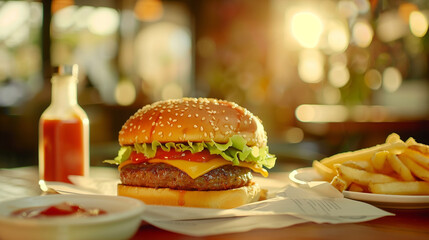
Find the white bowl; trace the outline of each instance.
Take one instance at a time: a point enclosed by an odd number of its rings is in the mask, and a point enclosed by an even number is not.
[[[144,209],[144,204],[140,201],[132,198],[113,196],[91,195],[47,195],[34,197],[16,199],[8,201],[0,202],[0,239],[4,240],[13,239],[65,239],[69,240],[73,239],[77,239],[81,240],[88,239],[94,240],[99,239],[129,239],[135,234],[141,223],[141,216]],[[105,210],[107,214],[97,216],[85,217],[69,217],[65,216],[59,217],[37,218],[25,218],[11,217],[10,214],[14,211],[19,209],[32,207],[53,205],[67,201],[85,208],[97,208]]]

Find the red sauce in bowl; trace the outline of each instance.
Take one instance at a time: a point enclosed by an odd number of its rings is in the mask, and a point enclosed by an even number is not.
[[[107,214],[107,212],[101,209],[95,208],[84,208],[78,205],[66,202],[64,202],[54,205],[46,206],[42,206],[26,208],[16,210],[11,213],[11,216],[15,217],[28,218],[37,218],[58,217],[70,216],[77,217],[85,217],[96,216],[100,215]]]

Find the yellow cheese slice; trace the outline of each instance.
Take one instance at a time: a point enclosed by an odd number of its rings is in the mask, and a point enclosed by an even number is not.
[[[206,162],[195,162],[184,160],[174,160],[152,159],[147,162],[154,163],[163,163],[168,164],[175,167],[188,174],[192,178],[194,179],[212,170],[220,167],[226,165],[232,165],[232,162],[225,160],[221,158],[217,158]],[[243,162],[239,162],[239,165],[235,165],[237,166],[251,168],[254,172],[258,172],[265,177],[269,176],[267,170],[261,167],[254,163]],[[120,170],[123,166],[134,163],[130,160],[127,160],[120,164],[118,168]]]

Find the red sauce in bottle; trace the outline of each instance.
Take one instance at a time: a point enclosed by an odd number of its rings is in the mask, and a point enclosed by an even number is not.
[[[85,171],[84,148],[83,135],[84,134],[82,121],[78,119],[66,120],[56,120],[46,119],[41,122],[43,129],[43,145],[44,157],[43,161],[44,167],[43,179],[47,181],[55,181],[70,182],[68,179],[68,175],[84,175]]]

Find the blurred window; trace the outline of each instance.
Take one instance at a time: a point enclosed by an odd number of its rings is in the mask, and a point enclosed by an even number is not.
[[[29,99],[41,89],[43,85],[43,79],[41,71],[42,65],[40,43],[41,39],[40,35],[42,23],[42,4],[38,2],[24,1],[6,1],[0,3],[0,107],[10,107],[19,105]]]

